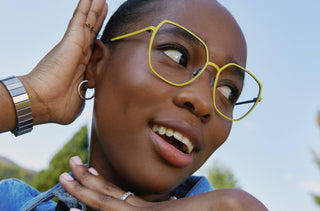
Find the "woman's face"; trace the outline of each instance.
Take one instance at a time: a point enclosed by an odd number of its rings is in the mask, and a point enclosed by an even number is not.
[[[148,63],[148,46],[150,38],[150,33],[146,32],[120,41],[106,64],[102,78],[96,88],[96,94],[91,155],[90,161],[105,177],[123,188],[132,189],[137,195],[152,194],[158,195],[165,194],[185,180],[204,163],[215,150],[224,143],[229,134],[232,122],[218,115],[213,106],[212,91],[207,75],[203,74],[197,79],[188,85],[180,87],[173,86],[159,79],[150,69]],[[155,26],[165,19],[173,21],[187,28],[202,38],[208,46],[210,60],[221,67],[231,59],[244,67],[246,59],[246,45],[240,29],[228,12],[215,2],[208,0],[184,0],[182,1],[168,1],[165,9],[154,14],[132,27],[132,31],[138,30],[151,25]],[[172,131],[186,138],[175,140],[152,130],[156,126],[162,126],[162,131]],[[190,147],[185,146],[180,142],[184,142]],[[182,151],[193,151],[189,154]]]

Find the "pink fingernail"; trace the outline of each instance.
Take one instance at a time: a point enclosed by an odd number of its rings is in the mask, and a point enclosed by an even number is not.
[[[69,181],[73,181],[74,180],[72,176],[67,173],[63,173],[62,175],[61,173],[61,177],[66,180]]]
[[[96,176],[100,175],[99,174],[94,168],[89,168],[88,171],[92,174]]]
[[[71,158],[74,163],[78,165],[83,165],[83,164],[79,156],[75,156]]]

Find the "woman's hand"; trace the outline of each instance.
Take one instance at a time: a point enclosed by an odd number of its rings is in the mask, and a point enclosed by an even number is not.
[[[96,210],[128,210],[132,211],[137,210],[200,210],[242,210],[246,211],[251,210],[267,210],[263,204],[249,194],[243,191],[234,189],[228,189],[218,190],[190,197],[175,200],[171,200],[160,202],[148,202],[136,196],[130,196],[123,201],[121,198],[125,192],[111,183],[104,180],[104,179],[95,169],[91,168],[87,169],[82,163],[79,157],[74,157],[70,159],[70,166],[74,175],[80,184],[73,179],[68,173],[65,173],[60,176],[60,182],[64,189],[80,201],[87,205],[87,206]]]
[[[66,32],[63,38],[40,62],[28,75],[19,77],[26,89],[30,99],[33,113],[34,123],[37,124],[52,122],[63,124],[71,123],[77,117],[81,111],[84,103],[79,96],[77,92],[77,88],[79,84],[84,78],[85,70],[92,53],[92,49],[90,48],[93,44],[98,32],[99,32],[107,13],[107,5],[105,0],[80,0],[78,5],[69,24]]]

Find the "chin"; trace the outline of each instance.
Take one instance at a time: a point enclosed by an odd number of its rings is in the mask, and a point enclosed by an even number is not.
[[[161,170],[155,168],[151,171],[144,171],[149,168],[144,168],[139,174],[137,171],[135,177],[126,178],[127,183],[128,181],[128,186],[131,190],[135,192],[135,194],[141,196],[141,197],[151,195],[159,196],[163,195],[167,195],[175,188],[185,181],[191,174],[185,172],[181,172],[182,169],[178,169],[167,165],[166,168]],[[168,166],[170,169],[168,171]]]

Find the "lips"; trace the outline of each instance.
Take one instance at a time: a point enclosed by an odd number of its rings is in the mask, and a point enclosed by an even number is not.
[[[174,121],[159,121],[156,123],[150,123],[150,131],[151,139],[154,144],[156,150],[161,157],[173,166],[182,167],[189,165],[191,163],[196,152],[200,151],[200,146],[199,141],[201,137],[199,130],[195,128],[184,122]]]
[[[190,140],[190,139],[181,133],[171,128],[166,127],[164,126],[160,126],[156,124],[155,123],[152,127],[153,132],[154,132],[162,136],[164,136],[168,137],[167,141],[171,143],[174,145],[181,151],[185,153],[189,154],[193,151],[194,147],[193,143]]]

